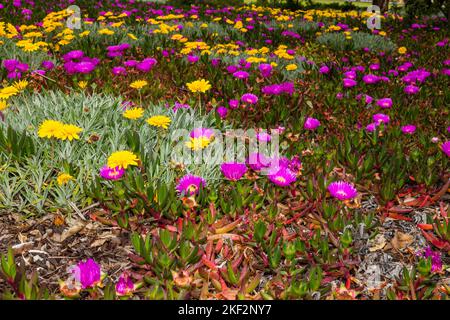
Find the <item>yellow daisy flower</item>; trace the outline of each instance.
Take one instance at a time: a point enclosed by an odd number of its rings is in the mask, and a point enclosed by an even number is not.
[[[60,186],[63,185],[67,184],[70,181],[75,179],[69,174],[65,173],[61,173],[57,178],[57,181]]]
[[[0,99],[4,99],[5,100],[11,97],[12,96],[16,95],[19,91],[18,89],[13,86],[7,86],[9,87],[5,87],[1,89],[0,90]]]
[[[107,162],[108,167],[112,169],[119,167],[119,169],[124,168],[122,169],[127,169],[128,166],[136,166],[138,165],[137,160],[138,162],[138,159],[136,155],[129,151],[117,151],[113,153],[112,153],[108,159]]]
[[[200,80],[198,80],[188,83],[187,84],[188,89],[193,93],[200,92],[204,93],[210,89],[211,89],[211,86],[208,80],[202,79]]]
[[[185,144],[187,147],[195,151],[200,150],[206,148],[210,143],[211,141],[212,140],[205,137],[201,137],[197,138],[190,138],[190,141],[187,141]]]
[[[87,87],[88,84],[87,81],[79,81],[78,83],[78,87],[83,90]]]
[[[144,80],[137,80],[133,82],[130,85],[130,87],[134,89],[138,89],[139,90],[148,85],[148,82]]]
[[[1,111],[5,110],[8,106],[6,100],[0,100],[0,111]]]
[[[297,65],[295,64],[291,64],[287,65],[285,69],[288,71],[292,71],[297,69]]]
[[[169,117],[160,115],[159,115],[148,118],[146,121],[148,124],[157,127],[161,127],[165,129],[167,129],[169,124],[171,123],[171,119]]]
[[[71,124],[64,124],[61,129],[58,133],[56,133],[55,137],[61,140],[67,140],[71,141],[74,139],[79,140],[80,138],[78,134],[84,129]]]
[[[145,109],[137,107],[139,108],[133,108],[126,110],[123,114],[124,117],[128,119],[135,120],[141,118],[144,112],[144,110]]]
[[[52,120],[45,120],[40,126],[38,130],[38,136],[41,138],[51,138],[56,136],[56,134],[59,134],[64,124],[58,121]]]
[[[13,86],[17,89],[17,90],[22,91],[28,86],[28,81],[24,80],[21,80],[17,82],[14,82]]]

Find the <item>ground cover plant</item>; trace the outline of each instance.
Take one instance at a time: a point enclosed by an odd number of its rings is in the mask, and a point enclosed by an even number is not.
[[[449,159],[450,155],[450,60],[448,20],[441,14],[418,17],[392,11],[379,16],[380,28],[370,29],[366,21],[374,15],[362,9],[289,9],[251,4],[224,5],[219,2],[192,4],[118,0],[86,1],[51,0],[47,1],[5,0],[0,2],[0,291],[3,299],[338,299],[388,299],[397,300],[448,299],[450,291]]]

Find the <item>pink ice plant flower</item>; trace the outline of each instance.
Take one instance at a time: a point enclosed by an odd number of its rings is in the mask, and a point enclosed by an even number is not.
[[[382,108],[391,108],[393,104],[392,99],[390,98],[384,98],[377,100],[377,105]]]
[[[100,175],[103,179],[110,180],[118,180],[124,175],[125,171],[123,168],[115,167],[117,168],[110,168],[107,166],[103,166],[100,170]]]
[[[247,171],[247,167],[245,163],[232,162],[228,162],[226,163],[222,163],[221,167],[221,171],[225,178],[232,181],[236,181],[241,179]]]
[[[319,127],[321,123],[320,122],[319,120],[311,117],[307,117],[304,124],[304,129],[309,130],[314,130]]]
[[[124,273],[120,277],[117,283],[116,284],[115,288],[117,296],[124,296],[131,295],[135,289],[135,285],[131,279],[128,275]]]
[[[343,200],[349,200],[355,198],[358,194],[356,189],[352,184],[342,181],[336,181],[338,182],[333,182],[328,186],[328,190],[332,196],[342,201]]]
[[[450,157],[450,140],[445,142],[441,145],[441,150],[448,156]]]
[[[297,177],[295,173],[288,168],[284,167],[285,166],[280,166],[279,170],[278,170],[274,173],[268,175],[268,179],[273,183],[278,186],[284,187],[289,185],[297,180]]]
[[[194,195],[198,193],[201,187],[205,187],[206,185],[206,180],[200,176],[196,176],[191,174],[187,174],[179,180],[178,184],[176,185],[176,189],[179,194],[181,195],[190,196]]]
[[[416,126],[412,125],[408,124],[410,125],[406,125],[401,127],[401,131],[405,134],[413,134],[416,130]]]
[[[240,100],[245,103],[252,104],[256,104],[258,101],[258,97],[255,95],[251,93],[246,93],[242,95]]]
[[[93,287],[100,283],[101,279],[101,270],[99,265],[92,259],[88,259],[87,261],[82,261],[78,263],[76,267],[77,271],[76,277],[79,279],[77,279],[81,284],[83,289]]]
[[[417,254],[417,256],[427,259],[427,258],[431,258],[432,267],[431,268],[431,272],[436,273],[436,272],[440,272],[442,269],[443,265],[440,252],[436,252],[432,250],[430,246],[429,246],[420,251]]]

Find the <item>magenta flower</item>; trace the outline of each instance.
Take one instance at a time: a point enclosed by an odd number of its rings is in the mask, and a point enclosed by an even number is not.
[[[380,113],[376,114],[374,114],[373,117],[372,116],[374,122],[378,124],[382,123],[387,124],[390,122],[390,117],[387,115]]]
[[[393,104],[392,99],[390,98],[382,98],[377,101],[377,105],[382,108],[391,108]]]
[[[121,178],[124,175],[125,171],[123,168],[115,167],[117,168],[112,169],[107,166],[103,166],[100,170],[100,175],[103,179],[112,180],[117,180]]]
[[[11,72],[15,71],[16,67],[20,62],[18,60],[14,59],[6,59],[4,60],[3,61],[3,65],[5,69],[9,72]]]
[[[227,67],[227,71],[230,73],[236,73],[234,72],[238,71],[238,67],[234,65],[231,65]]]
[[[120,276],[120,277],[117,283],[116,284],[115,288],[117,296],[123,296],[130,295],[135,290],[135,286],[133,282],[130,277],[126,274],[125,273]]]
[[[218,106],[216,109],[216,111],[219,115],[221,119],[223,119],[227,116],[228,112],[228,109],[226,107],[222,106]]]
[[[256,134],[256,138],[258,141],[267,142],[271,141],[271,135],[269,134],[265,131],[260,131]]]
[[[209,128],[196,128],[191,131],[190,136],[192,138],[202,138],[211,139],[214,134],[214,130]]]
[[[406,83],[411,84],[418,82],[422,83],[423,82],[432,74],[424,69],[417,69],[406,74],[402,79],[402,81]]]
[[[199,57],[195,55],[188,55],[187,59],[189,63],[193,64],[194,63],[198,61],[199,59]]]
[[[255,95],[251,93],[247,93],[243,95],[242,94],[241,100],[242,102],[250,104],[256,104],[258,101],[258,97]]]
[[[239,100],[235,99],[230,99],[228,103],[231,110],[232,109],[237,109],[239,106]]]
[[[264,168],[266,168],[270,165],[271,161],[272,160],[261,153],[256,152],[250,154],[247,160],[247,163],[250,168],[255,171],[259,171]]]
[[[440,272],[442,269],[443,265],[440,252],[436,251],[436,252],[433,251],[430,246],[429,246],[425,248],[420,252],[418,252],[418,256],[426,259],[431,258],[432,267],[431,270],[433,272]]]
[[[80,59],[85,56],[84,55],[83,51],[79,50],[73,50],[75,51],[71,51],[62,56],[63,60],[67,62],[75,59]]]
[[[441,145],[441,147],[442,151],[448,156],[450,157],[450,140],[445,142]]]
[[[380,69],[380,65],[378,64],[371,64],[369,67],[370,70],[375,71]]]
[[[345,88],[349,88],[353,87],[357,85],[357,82],[356,81],[352,79],[344,78],[343,81],[343,85]]]
[[[180,179],[176,187],[177,192],[181,195],[191,196],[196,194],[198,193],[200,188],[206,186],[206,180],[199,176],[197,176],[190,174],[186,175]]]
[[[123,63],[125,67],[130,68],[135,67],[139,62],[136,60],[126,60],[128,61],[124,61],[124,63]]]
[[[369,84],[374,84],[379,82],[380,80],[381,79],[377,76],[372,74],[367,74],[369,75],[364,75],[362,79],[364,83]]]
[[[365,129],[366,129],[366,131],[370,132],[374,132],[376,129],[378,125],[378,123],[372,123],[368,125],[367,125]]]
[[[211,60],[211,64],[213,67],[217,67],[220,63],[220,59],[214,58]]]
[[[262,88],[262,93],[268,95],[279,95],[285,93],[292,95],[294,91],[294,84],[291,82],[284,82],[286,83],[275,84],[266,86]]]
[[[268,179],[273,183],[278,186],[284,187],[287,186],[296,181],[297,177],[296,174],[289,169],[283,166],[280,166],[279,170],[278,170],[274,173],[268,175]]]
[[[366,94],[365,97],[365,103],[367,104],[371,104],[373,102],[373,98],[370,96]]]
[[[157,60],[153,58],[145,58],[145,59],[140,62],[141,63],[136,64],[136,69],[146,73],[148,72],[157,64]]]
[[[76,276],[81,284],[83,289],[93,287],[99,283],[101,279],[101,272],[100,267],[93,259],[89,259],[84,262],[82,261],[77,264]]]
[[[41,65],[44,69],[49,70],[53,69],[54,67],[54,63],[52,61],[48,60],[43,60],[45,61],[42,61]]]
[[[355,198],[357,195],[357,191],[352,184],[343,181],[339,181],[337,182],[333,182],[328,186],[328,190],[332,196],[340,200],[347,200]]]
[[[271,64],[260,64],[259,67],[260,73],[261,71],[262,76],[266,78],[270,76],[273,68]]]
[[[322,74],[328,74],[330,72],[330,68],[328,66],[324,65],[319,68],[319,72]]]
[[[26,63],[20,63],[20,62],[16,65],[16,69],[21,72],[27,72],[29,69],[29,65]]]
[[[235,78],[242,79],[247,79],[249,77],[249,73],[245,71],[239,70],[241,71],[237,71],[233,73],[233,75]]]
[[[188,109],[191,107],[187,104],[182,104],[178,102],[174,102],[176,103],[174,105],[172,109],[175,113],[178,109]]]
[[[416,86],[412,85],[409,85],[404,88],[404,92],[409,95],[415,94],[419,92],[420,90],[420,88]]]
[[[112,69],[112,73],[115,75],[127,75],[127,72],[125,68],[120,66],[116,66],[118,67],[113,67]]]
[[[357,75],[355,71],[353,70],[351,70],[344,73],[344,75],[345,78],[351,79],[355,80],[357,77]]]
[[[406,125],[401,127],[401,131],[405,134],[413,134],[415,132],[416,128],[416,126],[412,125]]]
[[[232,181],[236,181],[241,179],[243,175],[247,172],[247,167],[244,163],[230,162],[228,163],[223,163],[221,166],[221,171],[225,178]]]
[[[314,130],[318,127],[321,125],[319,124],[321,124],[319,120],[311,117],[307,117],[307,118],[304,124],[304,129],[309,130]]]

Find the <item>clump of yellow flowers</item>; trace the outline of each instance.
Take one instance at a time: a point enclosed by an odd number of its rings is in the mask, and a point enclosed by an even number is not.
[[[80,139],[78,134],[84,129],[71,124],[65,124],[59,121],[53,120],[45,120],[40,126],[38,130],[38,136],[41,138],[49,138],[47,139],[55,138],[61,140],[67,140],[71,141]]]

